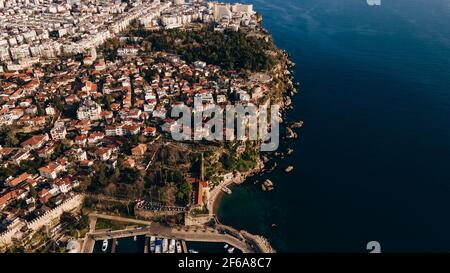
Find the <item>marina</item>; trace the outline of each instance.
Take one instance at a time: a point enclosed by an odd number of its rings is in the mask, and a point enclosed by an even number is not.
[[[144,251],[145,240],[145,236],[131,236],[123,238],[115,239],[111,239],[99,240],[95,242],[93,253],[143,253]],[[104,247],[106,244],[106,248]]]
[[[95,242],[93,253],[137,253],[160,254],[171,254],[194,253],[242,253],[242,251],[235,247],[227,243],[212,242],[189,241],[174,239],[176,238],[165,238],[153,236],[132,236],[118,239],[99,240]]]
[[[162,225],[157,223],[123,217],[92,213],[90,214],[91,224],[91,231],[86,235],[82,251],[84,253],[146,253],[150,254],[161,253],[167,254],[190,253],[242,253],[269,252],[272,250],[266,247],[259,237],[243,231],[238,231],[223,225],[217,224],[215,228],[195,226],[179,226],[171,227]],[[118,222],[135,224],[122,229],[95,229],[95,224],[98,218]]]

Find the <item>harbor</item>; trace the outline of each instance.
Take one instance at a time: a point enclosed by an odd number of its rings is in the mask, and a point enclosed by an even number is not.
[[[240,249],[226,243],[220,242],[209,242],[191,241],[179,240],[172,238],[168,238],[153,236],[146,236],[142,235],[140,236],[133,236],[115,239],[96,240],[94,246],[93,253],[135,253],[158,254],[172,254],[195,253],[243,253]]]
[[[91,214],[91,231],[85,236],[82,253],[147,253],[152,254],[167,253],[247,253],[264,252],[264,247],[258,242],[258,238],[248,233],[243,234],[226,226],[219,225],[215,227],[185,226],[170,227],[162,225],[158,223],[132,219],[116,216],[96,214]],[[126,222],[134,224],[139,223],[139,225],[126,226],[125,228],[117,230],[107,229],[95,229],[95,223],[98,218],[121,222]]]

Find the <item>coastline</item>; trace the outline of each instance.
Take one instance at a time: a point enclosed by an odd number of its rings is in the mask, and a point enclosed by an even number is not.
[[[217,216],[217,212],[223,198],[226,193],[222,191],[222,187],[227,187],[235,185],[240,185],[246,182],[249,178],[267,171],[271,171],[265,168],[265,163],[269,162],[273,159],[268,159],[267,162],[263,160],[260,160],[258,165],[254,168],[244,173],[237,172],[232,178],[225,180],[215,187],[209,192],[207,206],[210,216],[214,218],[217,223],[223,226],[220,222]],[[251,235],[258,238],[265,247],[266,248],[275,251],[268,239],[261,235]],[[280,108],[282,111],[283,115],[285,115],[287,111],[286,105]],[[286,95],[285,98],[289,98],[293,95]],[[244,230],[240,232],[244,232],[248,234],[251,234]],[[234,229],[233,227],[227,226],[230,228]]]
[[[289,54],[284,50],[278,48],[273,41],[271,41],[275,47],[278,55],[279,54],[283,57],[271,72],[272,76],[282,78],[282,84],[274,86],[277,89],[281,89],[281,101],[276,102],[280,108],[280,124],[284,123],[288,111],[293,109],[292,102],[292,97],[296,95],[298,91],[298,85],[293,83],[294,76],[293,73],[293,68],[295,64],[290,58]],[[222,187],[228,187],[234,185],[240,185],[246,182],[248,178],[267,171],[264,164],[271,161],[273,159],[264,160],[262,155],[260,152],[260,157],[259,164],[254,168],[244,173],[237,172],[232,178],[225,180],[211,190],[208,197],[207,207],[210,215],[217,223],[223,226],[217,216],[217,212],[223,197],[226,193],[222,191]],[[265,252],[272,253],[276,252],[270,241],[262,235],[253,235],[242,229],[241,234],[251,235],[257,243]],[[288,137],[285,139],[296,138],[296,134],[294,132],[294,137]],[[291,126],[286,126],[286,128],[292,131]],[[235,227],[228,226],[228,228],[235,230]],[[282,134],[280,131],[280,141]]]
[[[220,202],[225,193],[222,190],[222,188],[234,185],[239,185],[244,183],[248,178],[264,171],[264,164],[261,160],[260,163],[254,168],[244,173],[237,172],[232,178],[225,180],[215,187],[210,191],[207,206],[210,214],[215,216],[219,206],[220,206]]]
[[[221,189],[224,187],[227,187],[234,184],[238,185],[242,184],[249,178],[254,175],[259,174],[265,171],[264,160],[261,159],[261,153],[260,155],[260,160],[258,165],[254,168],[244,173],[237,172],[232,178],[223,181],[218,185],[211,190],[209,194],[207,207],[211,215],[215,215],[220,204],[220,201],[224,193]],[[283,101],[277,103],[281,112],[283,118],[280,118],[280,124],[284,123],[284,119],[288,111],[292,109],[292,102],[291,98],[297,94],[297,90],[292,81],[293,77],[292,68],[296,65],[289,59],[289,55],[283,50],[277,49],[279,54],[283,55],[285,59],[278,64],[279,65],[284,66],[289,73],[282,75],[286,82],[284,82],[286,89],[282,90],[283,95],[282,97]],[[272,73],[276,75],[280,73],[276,67]],[[289,125],[286,127],[290,129]]]

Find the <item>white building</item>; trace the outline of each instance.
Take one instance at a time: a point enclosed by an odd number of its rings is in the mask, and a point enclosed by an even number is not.
[[[249,4],[242,4],[236,3],[238,4],[234,4],[231,8],[232,12],[237,12],[249,14],[251,15],[254,14],[253,7],[253,5]]]
[[[55,124],[53,128],[52,128],[50,132],[53,140],[60,140],[65,139],[67,132],[63,121],[59,120],[60,121],[55,122]]]
[[[77,116],[79,120],[87,120],[85,119],[92,120],[98,120],[102,117],[100,116],[101,112],[101,106],[94,101],[89,98],[86,98],[80,105],[80,106],[77,111]]]
[[[214,19],[217,21],[219,21],[224,18],[230,18],[232,17],[231,6],[230,4],[216,3],[210,3],[212,4],[212,8]]]

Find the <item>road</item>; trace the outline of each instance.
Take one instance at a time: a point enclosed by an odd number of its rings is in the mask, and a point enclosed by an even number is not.
[[[92,217],[100,218],[109,220],[132,223],[140,225],[150,225],[153,223],[149,221],[148,221],[131,218],[121,217],[122,216],[117,216],[102,214],[94,213],[90,213],[89,216]]]

